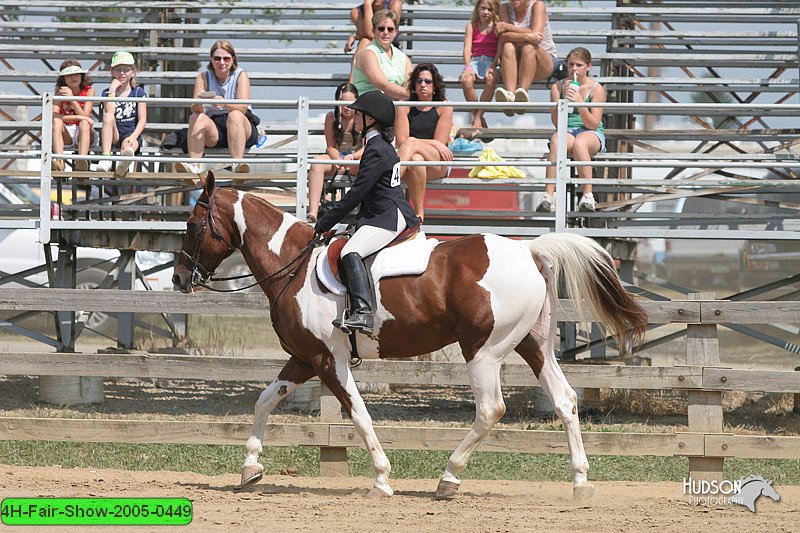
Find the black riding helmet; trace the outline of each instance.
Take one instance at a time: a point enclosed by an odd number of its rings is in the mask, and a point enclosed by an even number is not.
[[[352,109],[363,113],[372,117],[379,124],[385,128],[393,127],[395,119],[395,108],[391,99],[381,91],[375,90],[360,95],[353,103],[347,106]]]

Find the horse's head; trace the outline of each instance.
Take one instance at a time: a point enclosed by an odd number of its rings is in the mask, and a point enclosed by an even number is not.
[[[187,223],[187,230],[184,238],[179,261],[172,279],[173,283],[185,293],[208,280],[221,262],[235,251],[238,237],[232,216],[221,216],[225,199],[219,193],[215,194],[215,177],[210,171],[204,183],[204,190],[197,202]]]

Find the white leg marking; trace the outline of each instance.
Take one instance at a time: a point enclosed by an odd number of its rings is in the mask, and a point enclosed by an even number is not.
[[[495,424],[502,418],[506,409],[502,396],[499,373],[502,359],[495,357],[476,357],[467,365],[470,385],[475,397],[476,407],[476,416],[473,426],[467,435],[450,457],[442,479],[459,485],[460,481],[458,476],[466,467],[471,456]]]
[[[387,457],[374,431],[372,420],[370,415],[357,388],[348,363],[349,354],[337,354],[335,360],[337,378],[350,396],[352,407],[351,418],[354,426],[364,442],[371,457],[376,476],[373,487],[387,496],[394,494],[389,482],[391,466]]]
[[[567,436],[574,478],[574,487],[588,486],[588,471],[589,467],[582,440],[578,414],[577,395],[567,381],[555,357],[555,344],[556,324],[552,309],[556,294],[552,273],[548,260],[537,256],[536,263],[546,281],[547,293],[541,312],[533,329],[544,358],[543,369],[538,379],[540,385],[551,402],[556,413],[564,425]]]
[[[281,380],[276,380],[271,383],[261,394],[256,403],[254,421],[251,434],[246,444],[246,454],[244,466],[258,464],[258,459],[262,449],[262,443],[268,416],[280,401],[287,395],[299,387],[299,384]]]
[[[567,381],[561,369],[558,364],[552,351],[544,352],[544,365],[539,378],[539,383],[553,405],[556,413],[564,425],[567,436],[573,472],[573,482],[575,487],[587,484],[589,467],[582,440],[578,414],[577,395]]]

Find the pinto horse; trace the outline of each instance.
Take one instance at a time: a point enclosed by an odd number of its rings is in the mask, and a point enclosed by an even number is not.
[[[454,498],[460,485],[459,477],[475,449],[506,412],[500,385],[500,370],[504,357],[515,350],[531,368],[565,427],[573,472],[573,496],[577,499],[591,496],[594,487],[587,481],[588,465],[579,428],[577,398],[558,365],[554,354],[555,320],[550,309],[558,302],[554,283],[562,272],[567,293],[585,298],[595,320],[612,330],[623,349],[640,341],[648,321],[645,312],[622,287],[609,254],[593,241],[577,234],[546,234],[531,241],[517,241],[489,234],[473,235],[438,244],[432,251],[427,269],[421,275],[384,278],[375,284],[376,306],[373,336],[357,335],[358,351],[363,358],[403,358],[425,354],[457,342],[466,361],[470,385],[476,400],[476,416],[472,428],[451,456],[434,495],[438,499]],[[241,485],[256,483],[264,473],[258,461],[268,416],[281,399],[316,374],[341,403],[369,452],[376,475],[369,497],[386,497],[394,494],[389,482],[390,464],[373,429],[373,424],[350,369],[350,343],[347,335],[332,325],[334,319],[342,315],[346,298],[327,291],[315,276],[314,261],[321,249],[308,245],[314,239],[314,228],[255,195],[230,189],[215,189],[214,174],[208,173],[202,193],[188,221],[180,259],[172,281],[185,293],[208,280],[222,260],[239,249],[270,303],[271,321],[283,347],[291,356],[275,380],[261,394],[256,404],[252,433],[247,442]]]

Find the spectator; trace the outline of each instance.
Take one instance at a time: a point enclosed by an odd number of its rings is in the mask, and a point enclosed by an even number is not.
[[[573,109],[568,116],[567,153],[576,161],[590,161],[599,152],[605,151],[605,138],[602,117],[603,109],[599,107]],[[551,85],[551,102],[563,98],[575,103],[590,102],[606,102],[606,93],[601,84],[592,80],[588,74],[592,66],[590,53],[586,48],[579,47],[572,50],[567,57],[567,69],[570,77],[581,85],[573,84],[569,79],[560,81]],[[592,194],[592,186],[588,184],[583,186],[583,193],[578,205],[579,211],[594,211],[596,206],[595,200]],[[554,185],[547,185],[544,196],[535,210],[542,212],[554,212],[553,194],[555,189]],[[588,166],[578,166],[577,172],[579,179],[592,179],[592,168]],[[550,141],[549,161],[555,161],[557,152],[557,134],[553,134]],[[545,176],[550,179],[555,178],[556,168],[548,165]],[[551,117],[553,124],[557,126],[557,110],[551,109]]]
[[[397,138],[398,154],[402,161],[452,161],[453,155],[447,145],[452,126],[453,107],[445,106],[432,107],[424,104],[428,102],[445,102],[445,84],[438,70],[432,63],[418,64],[411,74],[408,84],[411,101],[418,101],[424,105],[409,107],[398,107],[395,125]],[[450,168],[446,166],[404,166],[401,173],[402,178],[408,185],[409,196],[419,219],[424,219],[424,199],[427,181],[447,177]]]
[[[350,53],[353,49],[353,44],[358,43],[353,58],[353,64],[351,64],[349,81],[352,83],[354,61],[356,56],[371,43],[375,36],[372,30],[371,21],[376,12],[383,9],[393,11],[397,16],[398,22],[401,18],[403,4],[402,0],[364,0],[363,4],[353,7],[349,15],[357,30],[349,36],[344,47],[344,53]],[[399,31],[395,33],[392,43],[396,48],[400,48]]]
[[[512,0],[501,6],[497,30],[500,35],[499,47],[503,86],[496,89],[494,98],[499,102],[529,102],[528,91],[533,81],[546,79],[552,75],[556,64],[556,48],[553,39],[544,0]],[[513,116],[514,110],[505,110],[506,116]],[[524,114],[524,110],[519,110],[517,114]]]
[[[110,157],[112,148],[121,149],[121,155],[128,157],[135,155],[139,151],[142,142],[141,135],[146,125],[147,117],[147,108],[144,102],[123,101],[119,102],[110,101],[104,103],[103,125],[101,133],[102,154]],[[146,94],[142,87],[137,84],[135,77],[136,72],[134,56],[126,51],[118,51],[112,56],[111,63],[112,80],[108,88],[102,92],[102,96],[110,96],[114,98],[134,97],[143,98]],[[119,161],[115,169],[115,175],[122,177],[126,175],[131,165],[129,161]],[[111,169],[111,160],[102,160],[97,165],[97,169],[107,172]]]
[[[228,148],[232,158],[243,158],[246,149],[254,145],[258,138],[257,126],[259,121],[247,104],[202,105],[193,103],[191,107],[192,113],[189,122],[187,143],[189,156],[193,158],[203,157],[205,148]],[[225,40],[219,40],[212,45],[207,70],[198,74],[195,81],[194,98],[250,100],[250,81],[246,71],[239,68],[233,44]],[[178,172],[200,173],[202,169],[199,165],[179,163],[175,166]],[[236,173],[247,173],[251,170],[246,162],[232,166]]]
[[[78,155],[88,155],[91,146],[95,138],[92,113],[93,103],[89,101],[64,101],[53,104],[53,154],[63,154],[66,147],[72,148],[77,145]],[[60,66],[54,95],[61,96],[95,96],[91,80],[87,75],[87,71],[82,68],[79,62],[73,59],[67,59]],[[89,160],[76,160],[73,165],[74,170],[85,171],[89,169]],[[63,171],[65,167],[64,160],[54,160],[52,162],[52,170]]]
[[[471,21],[466,26],[465,32],[463,56],[465,65],[460,77],[465,99],[472,102],[479,101],[474,86],[477,80],[485,80],[485,87],[480,98],[481,102],[491,102],[497,83],[498,65],[497,51],[499,42],[496,25],[498,21],[499,7],[499,0],[477,0],[471,16]],[[487,127],[484,117],[485,110],[474,110],[473,114],[472,123],[473,128]]]
[[[393,100],[407,99],[409,95],[406,85],[412,66],[409,58],[400,50],[392,44],[392,40],[398,28],[399,18],[394,12],[387,10],[379,10],[372,18],[373,31],[376,37],[365,49],[356,56],[353,72],[353,83],[361,95],[374,90],[381,90]]]
[[[337,159],[358,160],[363,150],[355,118],[355,112],[350,106],[338,106],[332,111],[328,112],[325,118],[324,132],[327,146],[326,153],[317,157],[317,159]],[[317,222],[324,181],[325,177],[333,175],[342,169],[342,165],[326,164],[316,164],[311,166],[309,174],[309,207],[307,220],[312,223]],[[335,93],[335,100],[354,102],[358,96],[358,92],[354,85],[346,82],[338,86]],[[349,171],[350,167],[344,166],[345,172]]]
[[[358,112],[355,119],[361,123],[365,138],[365,147],[355,183],[342,200],[333,205],[315,224],[315,232],[319,235],[328,231],[355,207],[359,207],[356,219],[356,230],[340,252],[340,275],[348,291],[349,311],[342,321],[336,320],[332,323],[345,331],[358,330],[371,335],[373,326],[372,292],[368,273],[363,262],[364,258],[382,249],[406,229],[419,224],[410,205],[403,195],[398,174],[399,161],[395,150],[392,146],[395,109],[391,99],[383,93],[375,91],[360,95],[351,107]]]

